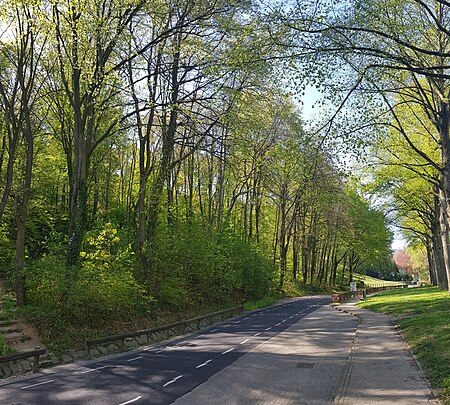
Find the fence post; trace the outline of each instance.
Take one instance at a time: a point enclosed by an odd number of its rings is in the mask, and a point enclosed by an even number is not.
[[[39,371],[39,354],[38,354],[34,356],[33,361],[33,372],[36,373]]]

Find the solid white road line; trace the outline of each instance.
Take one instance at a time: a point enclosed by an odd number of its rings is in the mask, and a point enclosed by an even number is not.
[[[45,384],[46,384],[56,381],[54,380],[48,380],[46,381],[26,386],[19,388],[22,390],[38,386]]]
[[[141,396],[139,396],[135,398],[128,401],[124,402],[118,405],[126,405],[134,402],[137,401],[143,397]]]
[[[221,353],[223,355],[224,355],[232,351],[233,349],[234,351],[234,348],[230,348],[232,349],[229,349]]]
[[[144,357],[145,356],[137,356],[139,357],[132,358],[127,360],[127,362],[130,362],[138,360]]]
[[[201,364],[195,367],[197,368],[197,369],[202,367],[205,366],[213,360],[210,359]]]
[[[78,373],[80,374],[84,374],[92,372],[103,369],[108,367],[107,365],[103,365],[105,366],[101,366],[93,369],[91,369]]]
[[[174,378],[174,379],[169,381],[162,386],[165,387],[175,382],[179,379],[183,377],[183,375],[180,375]]]

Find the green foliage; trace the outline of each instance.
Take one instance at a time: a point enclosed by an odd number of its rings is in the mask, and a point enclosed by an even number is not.
[[[34,262],[27,274],[30,306],[36,307],[41,314],[47,314],[47,319],[52,322],[56,321],[58,314],[66,320],[79,325],[92,325],[129,317],[148,314],[153,310],[154,301],[137,282],[133,275],[132,270],[135,266],[135,260],[134,253],[129,245],[124,247],[119,245],[120,239],[117,230],[108,223],[104,229],[90,232],[85,241],[85,251],[81,252],[82,260],[74,285],[68,290],[65,303],[61,299],[65,293],[65,266],[61,259],[55,256],[46,255],[39,261]]]
[[[153,309],[153,298],[147,295],[142,287],[136,281],[131,271],[134,267],[135,262],[134,253],[130,246],[120,247],[118,232],[111,224],[106,224],[103,230],[90,232],[85,239],[85,250],[79,254],[82,258],[80,271],[77,278],[75,286],[68,301],[71,316],[79,323],[87,320],[88,323],[94,323],[98,318],[105,319],[109,317],[118,318],[148,313]]]
[[[249,301],[244,304],[244,310],[247,311],[251,311],[255,310],[269,306],[273,304],[279,299],[280,299],[280,296],[274,295],[268,295],[256,301]]]
[[[232,299],[258,298],[266,294],[272,285],[272,267],[268,259],[261,250],[251,244],[245,242],[229,228],[220,232],[203,225],[202,221],[192,220],[186,221],[177,221],[170,233],[166,230],[160,229],[155,243],[148,255],[153,276],[148,282],[150,291],[154,293],[161,305],[169,305],[179,308],[188,305],[193,306],[213,304],[221,304]]]

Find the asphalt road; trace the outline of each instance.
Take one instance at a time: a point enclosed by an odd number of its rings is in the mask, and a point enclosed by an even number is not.
[[[304,297],[287,303],[248,313],[181,339],[155,347],[138,350],[77,366],[48,369],[44,373],[8,382],[0,386],[0,405],[48,404],[79,405],[89,404],[104,405],[153,404],[169,404],[191,391],[230,365],[257,346],[275,337],[321,306],[331,303],[328,297],[321,296],[316,297]]]

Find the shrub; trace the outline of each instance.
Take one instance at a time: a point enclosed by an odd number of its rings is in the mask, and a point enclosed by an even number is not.
[[[205,305],[221,305],[231,301],[233,297],[257,299],[266,294],[272,285],[273,267],[270,260],[257,248],[251,244],[244,241],[231,229],[226,229],[220,232],[210,227],[205,226],[203,222],[191,219],[175,221],[171,230],[160,227],[155,241],[152,245],[147,247],[147,253],[150,263],[150,271],[149,288],[161,304],[178,307]]]
[[[145,289],[137,283],[132,272],[135,265],[134,253],[129,245],[124,247],[119,245],[120,239],[116,230],[108,223],[104,229],[90,232],[85,239],[85,248],[81,255],[81,264],[68,290],[65,275],[65,262],[58,256],[46,255],[40,260],[34,261],[27,272],[28,300],[30,306],[34,308],[38,317],[44,318],[47,323],[51,323],[55,326],[62,326],[65,321],[80,325],[95,325],[121,319],[147,314],[154,309],[154,299],[146,293]]]
[[[88,323],[94,323],[99,319],[106,319],[110,317],[114,319],[122,318],[149,313],[153,309],[154,299],[146,293],[145,289],[137,283],[132,271],[135,266],[135,257],[130,245],[120,248],[118,232],[111,224],[106,224],[105,228],[98,232],[94,232],[86,237],[85,251],[81,252],[81,267],[68,301],[71,313],[76,322],[88,321]]]

